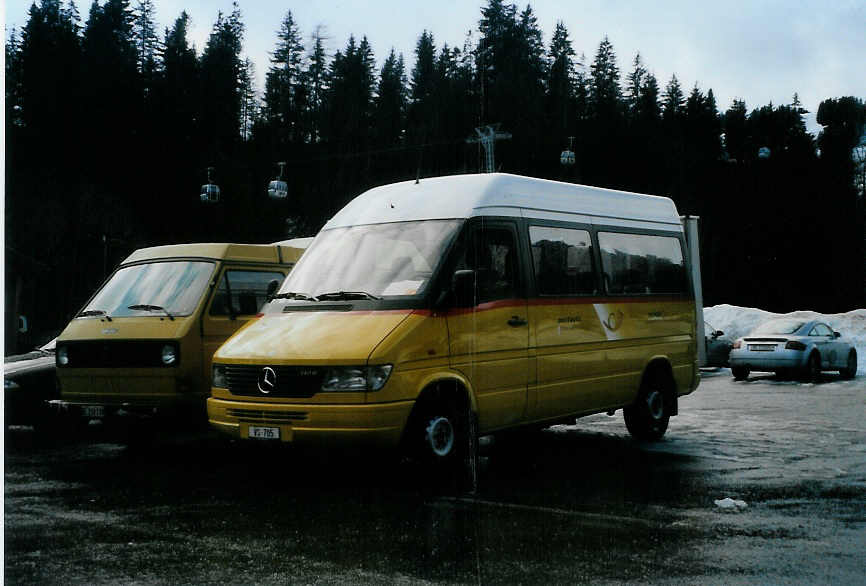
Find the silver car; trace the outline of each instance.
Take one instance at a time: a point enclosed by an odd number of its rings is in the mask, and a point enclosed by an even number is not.
[[[806,380],[817,381],[824,370],[838,370],[843,378],[850,379],[857,374],[857,352],[851,344],[842,340],[839,333],[834,331],[825,323],[813,320],[782,318],[764,323],[748,335],[735,341],[729,357],[732,374],[736,380],[745,380],[751,371],[761,371],[774,372],[778,375],[795,374]]]

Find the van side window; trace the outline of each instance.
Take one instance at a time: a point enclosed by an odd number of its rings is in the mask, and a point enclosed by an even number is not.
[[[591,237],[588,231],[555,227],[530,226],[529,230],[533,263],[538,293],[542,295],[575,295],[596,293],[596,284],[593,268]]]
[[[607,232],[599,232],[598,236],[605,287],[608,293],[615,294],[680,294],[687,292],[687,282],[685,266],[680,241],[675,237]]]
[[[265,303],[269,294],[273,294],[279,287],[286,275],[279,272],[235,270],[227,270],[220,280],[211,305],[209,314],[217,316],[222,315],[255,315]]]
[[[477,295],[478,303],[517,297],[518,252],[512,231],[505,228],[480,228],[475,230],[466,247],[459,252],[455,270],[470,269],[476,271]]]

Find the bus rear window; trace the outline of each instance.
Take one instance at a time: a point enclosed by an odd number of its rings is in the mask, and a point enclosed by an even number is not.
[[[687,277],[680,240],[676,237],[608,232],[598,232],[598,238],[605,286],[607,293],[628,295],[641,294],[682,294],[687,292]]]

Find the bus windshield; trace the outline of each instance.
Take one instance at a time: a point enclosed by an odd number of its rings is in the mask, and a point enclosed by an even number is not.
[[[151,315],[156,317],[175,316],[188,316],[194,311],[207,285],[215,267],[215,263],[204,261],[170,261],[148,263],[130,266],[118,269],[78,316],[91,315],[95,316],[106,315],[110,318]],[[159,311],[152,310],[159,307]]]
[[[451,239],[464,220],[426,220],[356,226],[331,229],[320,233],[281,287],[280,292],[286,296],[293,294],[316,297],[321,295],[325,298],[342,293],[363,294],[370,297],[417,297],[423,294]]]

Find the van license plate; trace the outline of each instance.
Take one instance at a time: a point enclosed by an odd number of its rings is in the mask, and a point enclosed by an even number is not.
[[[82,416],[90,418],[101,418],[105,416],[105,407],[100,405],[96,406],[90,405],[88,406],[82,406]]]
[[[254,439],[280,439],[280,427],[275,427],[248,426],[248,437]]]

